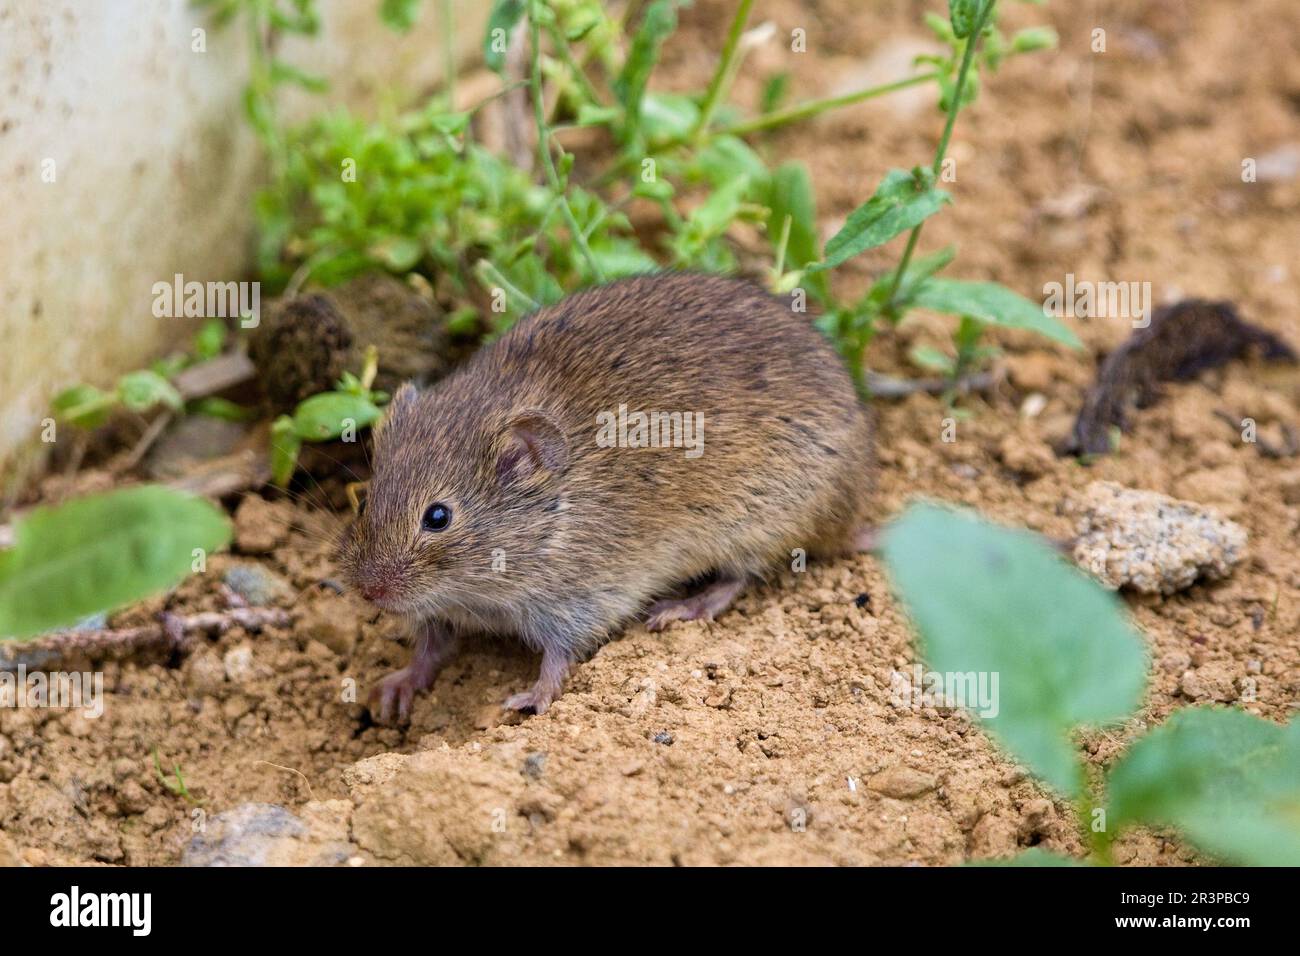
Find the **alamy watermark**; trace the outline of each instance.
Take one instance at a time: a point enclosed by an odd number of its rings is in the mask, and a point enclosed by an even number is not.
[[[176,273],[171,282],[161,281],[154,283],[151,290],[154,296],[152,310],[154,316],[160,318],[238,318],[242,328],[256,328],[260,322],[260,282],[185,281],[183,274]]]
[[[67,893],[55,893],[50,899],[51,910],[49,918],[50,926],[58,928],[94,927],[118,927],[130,929],[135,937],[150,936],[152,894],[148,892],[82,892],[79,886],[74,884]]]
[[[104,676],[102,672],[27,671],[26,666],[20,664],[15,671],[0,671],[0,708],[25,709],[80,709],[89,720],[102,716],[104,709]]]
[[[1074,273],[1067,273],[1064,283],[1048,282],[1043,285],[1044,300],[1043,310],[1048,316],[1080,318],[1121,318],[1130,320],[1134,328],[1147,328],[1150,324],[1152,309],[1151,282],[1129,282],[1076,280]]]
[[[627,404],[619,404],[617,412],[601,411],[595,416],[598,429],[596,441],[599,447],[642,448],[683,448],[687,459],[700,458],[704,449],[704,416],[702,412],[679,412],[641,411],[629,412]]]
[[[999,672],[947,672],[927,671],[918,663],[913,665],[910,673],[892,671],[890,679],[890,703],[899,709],[919,709],[924,707],[947,708],[965,708],[987,719],[996,717],[999,712]]]

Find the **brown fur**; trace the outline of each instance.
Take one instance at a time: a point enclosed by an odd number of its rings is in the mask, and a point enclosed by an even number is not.
[[[809,319],[748,282],[693,274],[636,277],[583,291],[524,319],[452,376],[424,394],[402,389],[376,436],[375,467],[365,511],[344,537],[340,564],[355,584],[383,581],[393,592],[383,607],[441,619],[458,632],[476,628],[518,635],[534,648],[575,661],[676,584],[713,572],[740,580],[763,576],[791,561],[791,551],[840,552],[863,521],[871,461],[870,422],[838,357]],[[622,403],[630,411],[704,413],[703,454],[689,459],[682,448],[598,447],[597,414],[616,411]],[[452,507],[452,524],[442,532],[421,531],[421,514],[435,500]],[[493,570],[494,556],[505,560],[505,570]]]

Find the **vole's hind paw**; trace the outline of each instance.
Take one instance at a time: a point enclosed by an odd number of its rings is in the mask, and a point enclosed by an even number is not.
[[[542,715],[546,713],[554,698],[555,694],[545,691],[539,690],[536,686],[527,691],[511,695],[503,704],[504,709],[523,711],[530,710],[537,715]]]
[[[742,579],[722,578],[695,594],[681,599],[656,601],[648,608],[646,626],[649,631],[660,631],[675,621],[705,620],[710,621],[727,609],[746,584]]]

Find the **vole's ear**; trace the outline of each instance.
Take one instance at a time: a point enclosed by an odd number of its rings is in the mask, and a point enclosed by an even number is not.
[[[411,382],[401,384],[383,410],[383,416],[373,429],[372,433],[377,446],[382,442],[383,433],[387,427],[407,414],[414,406],[419,393]]]
[[[416,387],[410,382],[406,382],[399,386],[389,403],[389,415],[391,416],[403,413],[413,407],[418,394]]]
[[[500,438],[496,461],[496,473],[501,482],[515,482],[535,477],[562,474],[569,461],[569,444],[557,421],[545,411],[531,410],[515,415],[507,424]]]

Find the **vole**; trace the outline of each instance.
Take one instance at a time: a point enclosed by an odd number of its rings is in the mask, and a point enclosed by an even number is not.
[[[524,318],[449,377],[422,393],[407,384],[398,389],[374,438],[374,468],[363,509],[342,537],[338,557],[345,579],[378,608],[410,616],[414,632],[414,659],[375,688],[370,707],[380,720],[407,716],[414,694],[429,687],[466,633],[510,633],[541,654],[540,676],[530,690],[508,697],[505,707],[545,714],[573,664],[641,614],[653,631],[678,620],[713,619],[749,585],[803,554],[831,556],[865,546],[864,517],[870,483],[872,427],[843,363],[806,314],[747,281],[692,273],[669,273],[623,279],[581,291]],[[679,585],[713,576],[710,584],[684,598],[669,597]]]

